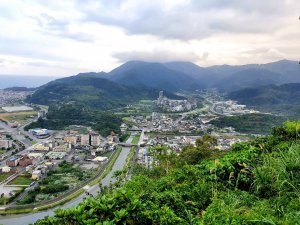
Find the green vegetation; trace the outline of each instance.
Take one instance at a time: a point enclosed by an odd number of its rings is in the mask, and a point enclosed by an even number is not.
[[[34,128],[47,128],[53,130],[60,130],[71,125],[80,125],[91,126],[94,131],[99,131],[101,135],[106,136],[112,132],[113,130],[116,134],[120,132],[120,127],[122,120],[118,117],[111,113],[94,110],[79,104],[75,103],[69,104],[57,105],[53,105],[49,107],[49,109],[46,120],[40,119],[36,122],[34,122],[29,125],[25,127],[26,130]]]
[[[9,182],[9,185],[30,185],[32,183],[31,176],[30,174],[22,174],[16,177],[16,178]]]
[[[0,182],[4,181],[6,179],[12,175],[12,173],[1,173],[0,176]]]
[[[238,132],[253,134],[265,134],[269,133],[272,128],[273,127],[282,123],[284,119],[281,117],[272,115],[264,114],[244,114],[246,115],[229,116],[231,117],[226,116],[213,120],[210,123],[220,128],[229,127],[233,127]]]
[[[119,139],[120,142],[126,142],[130,136],[130,132],[125,132],[127,133],[122,134]]]
[[[230,93],[229,96],[230,98],[238,101],[243,104],[254,106],[260,110],[267,112],[271,112],[283,115],[293,119],[298,119],[299,117],[300,103],[299,99],[300,99],[300,83],[291,83],[289,84],[285,84],[278,86],[272,85],[254,88],[249,88],[243,89]]]
[[[136,134],[133,138],[131,143],[134,144],[138,144],[140,138],[140,134]]]
[[[76,102],[92,108],[105,110],[119,107],[123,107],[130,103],[143,99],[152,99],[158,95],[156,90],[138,87],[128,87],[103,78],[87,76],[79,76],[81,75],[59,79],[51,82],[38,88],[33,95],[28,97],[27,102],[44,105],[49,105],[65,103]]]
[[[0,198],[0,205],[5,205],[11,202],[19,196],[24,190],[24,188],[22,188],[19,190],[12,191],[14,192],[14,194],[9,196],[10,197],[5,197],[1,195]]]
[[[4,113],[0,113],[0,118],[2,121],[13,122],[24,122],[28,120],[29,119],[31,119],[37,115],[37,112],[32,111],[30,112],[18,112]]]
[[[40,181],[38,186],[33,190],[29,191],[27,196],[18,203],[20,204],[27,204],[51,199],[56,197],[66,191],[70,189],[74,188],[83,181],[89,179],[93,175],[93,171],[84,171],[74,164],[64,161],[60,163],[57,169],[52,171],[49,171],[47,177]]]
[[[221,157],[213,148],[214,139],[208,136],[198,141],[196,147],[189,146],[189,151],[177,157],[170,152],[166,147],[162,146],[153,149],[154,163],[152,169],[146,169],[139,166],[138,175],[134,175],[132,179],[117,189],[104,189],[100,196],[93,198],[88,198],[78,206],[74,208],[57,210],[54,217],[48,217],[36,222],[36,224],[166,224],[280,224],[298,224],[300,220],[299,213],[300,207],[299,188],[300,178],[299,174],[300,143],[299,122],[287,122],[282,126],[274,128],[270,136],[255,139],[249,142],[234,145],[231,151]],[[193,156],[198,159],[190,163],[190,160]]]

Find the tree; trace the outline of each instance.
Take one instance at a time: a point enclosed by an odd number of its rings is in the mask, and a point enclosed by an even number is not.
[[[217,142],[216,138],[210,135],[204,135],[201,139],[197,139],[196,142],[196,146],[190,145],[185,146],[182,150],[180,157],[182,161],[188,164],[196,164],[205,159],[209,158],[212,154],[214,147],[217,143]]]

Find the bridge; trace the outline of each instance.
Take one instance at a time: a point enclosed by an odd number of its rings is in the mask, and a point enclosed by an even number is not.
[[[118,146],[127,147],[132,147],[139,146],[137,144],[127,143],[121,142],[116,144],[120,145]]]

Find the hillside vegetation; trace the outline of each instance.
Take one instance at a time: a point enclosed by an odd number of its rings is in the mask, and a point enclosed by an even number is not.
[[[40,119],[36,121],[25,127],[26,130],[34,128],[46,128],[52,130],[61,130],[65,128],[70,125],[79,125],[90,126],[94,130],[100,132],[101,135],[106,136],[112,131],[119,133],[120,131],[120,126],[122,122],[121,118],[115,115],[108,112],[91,109],[83,105],[76,103],[70,103],[68,104],[62,104],[52,105],[49,109],[47,116],[47,119]]]
[[[224,153],[214,150],[215,138],[206,136],[196,142],[196,147],[190,146],[185,147],[179,156],[172,154],[163,145],[150,150],[156,162],[152,169],[135,168],[136,174],[125,184],[119,183],[117,189],[103,188],[99,196],[87,199],[74,208],[57,210],[54,217],[50,217],[37,221],[36,225],[57,224],[107,224],[215,224],[223,225],[258,224],[299,224],[300,218],[300,197],[299,186],[300,182],[299,169],[300,151],[299,134],[300,122],[287,122],[282,126],[273,128],[271,136],[256,139],[246,143],[240,143],[233,146],[230,152]]]
[[[78,76],[69,77],[56,80],[38,88],[34,94],[27,98],[27,102],[44,105],[53,105],[59,103],[65,103],[76,102],[95,109],[108,109],[125,106],[130,103],[143,99],[153,99],[158,97],[158,90],[156,90],[138,87],[134,88],[125,86],[108,80],[103,78],[99,78],[95,77],[78,75]]]
[[[278,86],[272,85],[254,88],[248,88],[237,91],[231,92],[228,97],[231,99],[237,100],[239,103],[248,105],[249,106],[253,106],[263,111],[273,112],[280,113],[287,116],[291,118],[299,118],[300,106],[300,83],[289,83],[291,84],[286,84]]]
[[[232,127],[235,128],[235,131],[243,133],[254,134],[268,134],[274,126],[279,125],[284,121],[283,117],[265,114],[244,114],[246,115],[224,116],[223,116],[211,121],[210,123],[220,128],[228,127]]]

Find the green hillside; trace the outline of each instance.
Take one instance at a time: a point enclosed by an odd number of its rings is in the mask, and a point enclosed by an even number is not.
[[[265,114],[244,114],[246,115],[224,116],[211,121],[210,123],[220,128],[228,127],[232,127],[235,128],[235,131],[244,133],[255,134],[268,134],[274,126],[279,125],[284,121],[283,117]]]
[[[291,84],[286,84],[278,86],[273,85],[255,88],[248,88],[237,91],[231,92],[228,97],[231,99],[237,100],[239,103],[248,105],[249,106],[253,106],[262,111],[278,113],[294,119],[299,118],[300,112],[300,83],[289,83]]]
[[[142,99],[152,99],[156,98],[158,94],[157,90],[135,87],[129,87],[107,80],[108,79],[79,75],[81,76],[76,76],[59,79],[38,88],[34,94],[27,99],[28,102],[45,105],[50,105],[60,103],[68,103],[73,101],[93,108],[102,109],[109,109],[124,106],[129,103]]]
[[[104,136],[107,136],[112,131],[119,133],[120,131],[120,126],[122,122],[121,118],[113,114],[103,111],[96,110],[74,102],[67,104],[61,104],[51,105],[47,115],[47,119],[40,119],[36,121],[25,127],[26,130],[36,128],[45,128],[53,130],[60,130],[65,128],[70,125],[80,125],[89,126],[93,128],[93,130],[98,131]]]
[[[37,225],[56,224],[172,224],[212,224],[216,225],[265,224],[299,224],[300,218],[299,212],[300,208],[299,186],[300,182],[299,169],[300,150],[299,135],[299,122],[286,122],[283,126],[274,128],[270,136],[256,139],[249,142],[234,145],[229,153],[219,152],[213,149],[214,139],[209,136],[205,136],[196,143],[196,147],[187,146],[178,157],[176,154],[169,154],[166,147],[157,147],[151,150],[152,155],[158,162],[150,169],[136,168],[138,175],[134,175],[131,180],[124,184],[118,183],[116,189],[104,188],[99,196],[87,199],[74,208],[62,210],[57,210],[54,217],[48,217],[36,222]]]

